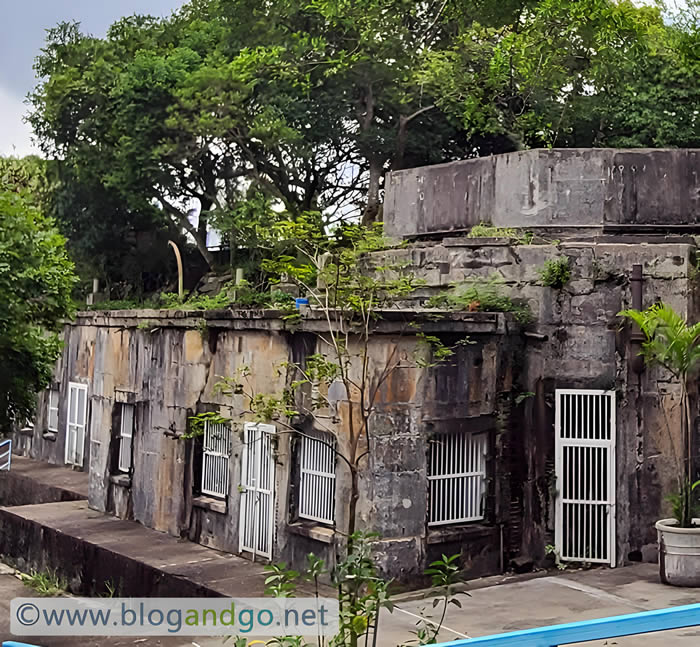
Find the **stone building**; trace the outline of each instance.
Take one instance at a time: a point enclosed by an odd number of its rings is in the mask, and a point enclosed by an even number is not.
[[[366,460],[361,467],[357,527],[378,532],[377,556],[386,575],[413,582],[436,555],[458,553],[467,576],[501,572],[514,558],[541,563],[548,544],[556,543],[561,558],[613,564],[656,557],[654,523],[674,485],[673,455],[677,445],[678,386],[660,370],[645,368],[638,358],[639,338],[616,317],[620,310],[664,300],[693,321],[697,318],[695,233],[700,214],[697,151],[556,150],[523,152],[389,174],[383,215],[387,235],[407,242],[367,262],[395,260],[425,282],[421,288],[378,321],[371,340],[370,373],[381,377],[390,358],[424,352],[418,330],[452,342],[467,336],[471,340],[444,364],[407,361],[381,383],[371,420]],[[215,385],[246,365],[252,391],[279,394],[293,377],[277,368],[290,360],[300,362],[318,349],[318,334],[327,325],[316,311],[307,308],[294,328],[274,311],[123,311],[82,313],[64,329],[65,344],[52,387],[41,396],[32,435],[18,435],[16,445],[27,456],[89,471],[90,507],[222,550],[301,565],[310,551],[333,563],[348,523],[349,471],[329,447],[343,454],[352,399],[330,384],[323,427],[296,420],[297,434],[279,421],[258,423],[249,415],[244,394],[224,395]],[[437,312],[427,307],[429,298],[462,281],[496,286],[510,299],[525,302],[533,315],[528,322],[505,312]],[[564,262],[571,274],[563,285],[544,285],[541,272],[548,261]],[[189,438],[191,415],[214,411],[232,422],[207,422],[203,437]],[[481,222],[498,228],[491,239],[467,236]]]

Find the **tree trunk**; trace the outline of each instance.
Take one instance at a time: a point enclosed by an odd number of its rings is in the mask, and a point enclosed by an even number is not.
[[[369,177],[367,203],[363,214],[362,221],[362,225],[369,225],[377,221],[380,205],[379,194],[383,168],[381,161],[378,157],[373,155],[369,160]]]
[[[347,533],[349,538],[355,532],[356,528],[357,505],[359,498],[359,481],[357,468],[354,464],[351,470],[351,494],[348,509],[348,516]],[[348,548],[350,545],[350,538],[348,541]]]
[[[206,246],[207,233],[208,219],[208,213],[212,205],[211,201],[205,202],[200,200],[200,210],[198,219],[198,223],[197,232],[199,237],[203,240]]]
[[[198,229],[194,227],[185,214],[183,214],[180,210],[161,199],[161,202],[165,208],[182,228],[186,230],[193,238],[198,249],[208,266],[210,270],[214,270],[214,260],[213,256],[206,247],[206,234],[204,237],[200,236]]]

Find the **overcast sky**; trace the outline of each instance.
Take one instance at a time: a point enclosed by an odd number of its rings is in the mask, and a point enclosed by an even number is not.
[[[167,15],[182,4],[184,0],[0,0],[0,155],[14,154],[19,156],[34,152],[31,143],[31,130],[21,119],[27,110],[24,99],[35,84],[33,61],[43,44],[46,29],[61,21],[77,20],[81,22],[83,30],[96,35],[104,35],[109,25],[122,16],[138,13],[157,15]]]

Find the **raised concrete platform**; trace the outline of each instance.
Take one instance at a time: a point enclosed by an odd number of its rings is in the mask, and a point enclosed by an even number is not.
[[[62,502],[0,508],[0,553],[23,570],[34,568],[41,570],[55,569],[68,580],[72,592],[89,595],[104,593],[108,585],[117,587],[119,596],[158,597],[259,597],[263,595],[265,577],[264,564],[217,551],[146,528],[135,522],[121,520],[89,509],[86,501]]]
[[[88,498],[88,474],[65,466],[53,465],[19,456],[13,456],[10,471],[0,471],[0,506],[14,506],[64,501],[74,501]]]

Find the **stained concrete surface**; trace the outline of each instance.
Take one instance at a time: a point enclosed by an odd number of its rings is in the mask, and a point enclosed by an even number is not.
[[[0,506],[10,506],[87,499],[88,495],[88,473],[68,468],[64,465],[54,465],[20,456],[13,455],[12,460],[11,470],[6,472],[0,472]]]
[[[659,584],[655,565],[641,564],[614,570],[605,569],[550,575],[524,581],[516,581],[474,589],[471,598],[463,598],[463,609],[452,607],[446,617],[439,639],[445,641],[541,626],[655,609],[700,602],[700,589],[680,589]],[[122,637],[107,638],[33,637],[28,642],[45,647],[66,647],[79,644],[88,647],[126,647],[133,644],[142,647],[223,647],[221,638],[180,638],[174,637],[152,638]],[[430,600],[399,601],[392,615],[386,612],[381,617],[379,647],[393,647],[404,644],[414,639],[415,624],[422,614],[429,618],[435,615]],[[700,627],[667,632],[585,643],[589,647],[616,645],[622,647],[696,647],[700,641]],[[34,593],[0,566],[0,639],[10,639],[9,618],[10,601],[15,597],[32,597]]]
[[[119,586],[121,596],[152,597],[262,597],[265,586],[264,564],[212,549],[147,528],[136,522],[123,520],[89,509],[87,501],[82,500],[0,508],[0,551],[23,569],[58,569],[61,575],[70,582],[74,592],[81,594],[99,592],[106,581]]]
[[[658,566],[650,564],[640,564],[619,569],[598,569],[554,575],[477,589],[471,592],[472,598],[462,597],[462,610],[451,606],[439,636],[440,641],[447,641],[543,626],[598,618],[682,605],[700,603],[700,588],[678,588],[662,585],[658,579]],[[380,622],[383,628],[379,647],[392,647],[411,638],[410,632],[421,615],[432,619],[439,614],[432,609],[431,600],[416,600],[399,603],[393,614],[385,613]],[[700,627],[585,643],[586,647],[598,647],[604,645],[617,645],[623,647],[696,647],[700,642]]]
[[[19,597],[36,597],[34,591],[26,586],[14,575],[12,569],[0,563],[0,642],[13,640],[43,647],[74,647],[78,645],[82,647],[126,647],[130,646],[147,647],[193,647],[192,639],[169,637],[161,637],[141,638],[133,636],[123,637],[103,637],[39,636],[13,636],[10,632],[10,606],[12,599]],[[220,639],[218,645],[222,647],[222,643]],[[200,647],[206,647],[199,642]]]

